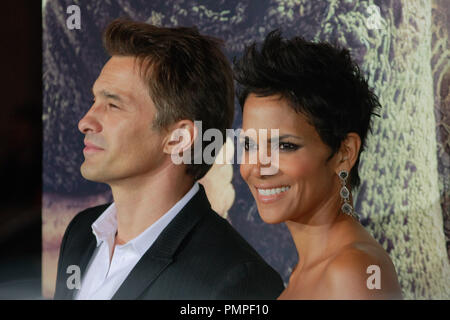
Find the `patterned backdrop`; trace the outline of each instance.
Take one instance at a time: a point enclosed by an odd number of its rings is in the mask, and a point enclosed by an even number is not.
[[[83,160],[83,138],[77,127],[78,121],[91,105],[91,87],[108,57],[101,45],[101,32],[113,18],[124,17],[164,26],[197,26],[200,32],[225,39],[225,52],[230,59],[242,54],[244,46],[254,40],[262,41],[267,33],[276,28],[282,28],[285,36],[301,35],[307,39],[335,42],[348,47],[380,98],[383,107],[380,118],[375,119],[373,135],[369,136],[367,149],[362,155],[360,166],[362,185],[354,191],[355,207],[362,218],[361,222],[389,253],[397,270],[405,299],[450,298],[450,269],[449,264],[450,242],[450,51],[448,39],[450,9],[446,0],[424,1],[415,0],[405,1],[394,0],[372,1],[329,0],[325,1],[295,0],[220,1],[162,0],[94,0],[88,1],[52,0],[43,2],[43,68],[44,98],[43,107],[44,140],[43,163],[43,294],[51,298],[54,289],[57,259],[62,235],[70,219],[82,209],[112,200],[107,185],[85,181],[80,175],[79,168]],[[215,165],[202,181],[214,209],[228,220],[282,276],[286,284],[291,271],[299,259],[286,225],[266,225],[259,217],[254,200],[240,176],[237,165]],[[78,5],[80,14],[80,29],[70,29],[66,22],[73,12],[66,9],[71,5]],[[236,103],[234,128],[240,128],[242,119],[240,109]],[[228,147],[233,149],[233,142],[228,140]]]

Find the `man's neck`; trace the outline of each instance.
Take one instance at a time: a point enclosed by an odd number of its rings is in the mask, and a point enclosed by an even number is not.
[[[141,176],[110,184],[117,212],[118,231],[116,240],[119,245],[125,243],[136,237],[155,222],[180,200],[192,187],[194,182],[191,178],[181,175],[176,170],[163,170],[158,173],[146,176]]]

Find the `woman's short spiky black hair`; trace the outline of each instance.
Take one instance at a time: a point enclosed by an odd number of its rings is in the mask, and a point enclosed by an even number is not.
[[[358,168],[361,153],[365,147],[366,136],[371,127],[371,115],[378,115],[374,112],[381,107],[377,97],[369,87],[358,66],[352,59],[348,50],[325,42],[316,43],[307,41],[300,37],[285,39],[281,36],[281,31],[277,29],[268,34],[261,46],[253,43],[245,49],[244,55],[238,60],[234,59],[235,77],[238,84],[237,93],[240,104],[242,108],[248,95],[252,93],[261,96],[279,95],[288,101],[290,106],[297,112],[303,114],[316,129],[323,142],[331,148],[332,152],[329,159],[339,150],[342,142],[351,131],[357,133],[361,139],[361,146],[356,163],[351,170],[349,181],[351,187],[357,187],[360,183]]]

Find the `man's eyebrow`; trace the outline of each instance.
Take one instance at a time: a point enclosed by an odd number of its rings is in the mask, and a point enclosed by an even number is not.
[[[119,102],[124,102],[121,96],[120,96],[116,94],[111,93],[105,90],[102,90],[98,93],[106,98],[107,98],[118,101]],[[91,90],[93,95],[95,96],[93,88]]]

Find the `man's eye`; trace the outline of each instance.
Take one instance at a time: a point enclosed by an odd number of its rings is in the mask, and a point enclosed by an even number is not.
[[[279,148],[280,150],[289,151],[294,151],[298,149],[299,147],[298,145],[291,143],[284,142],[279,144]]]
[[[119,107],[113,104],[109,103],[108,106],[112,108],[119,108]]]

